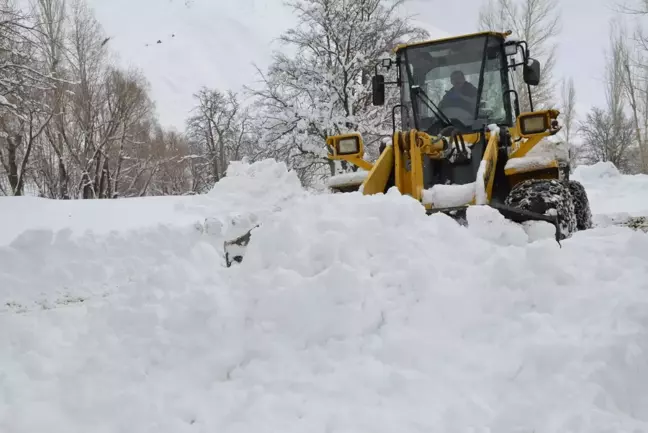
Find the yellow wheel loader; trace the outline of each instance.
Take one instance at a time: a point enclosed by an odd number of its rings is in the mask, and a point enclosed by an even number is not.
[[[334,192],[360,191],[364,195],[384,193],[393,187],[421,202],[429,214],[443,212],[461,221],[470,205],[489,205],[514,222],[545,221],[555,225],[557,242],[577,231],[591,227],[591,214],[587,196],[581,184],[569,179],[569,166],[559,161],[551,151],[533,152],[540,142],[560,131],[556,109],[534,111],[530,88],[540,83],[540,63],[531,57],[526,41],[509,40],[510,32],[482,32],[468,35],[397,46],[394,51],[395,59],[385,59],[378,64],[372,81],[373,105],[384,106],[386,85],[396,85],[400,91],[400,101],[392,109],[393,133],[390,142],[381,146],[379,158],[373,163],[364,159],[364,139],[358,132],[328,137],[326,143],[330,159],[343,160],[358,167],[358,171],[329,184]],[[244,247],[250,239],[249,234],[225,244],[227,266],[242,260],[242,255],[228,252]],[[527,86],[530,111],[520,112],[519,95],[513,84]],[[378,67],[388,70],[394,68],[395,81],[386,82]],[[521,67],[524,83],[514,83],[514,71]],[[400,113],[400,129],[396,124],[396,113]]]
[[[361,190],[363,194],[386,193],[392,186],[420,201],[429,213],[440,212],[459,217],[471,205],[490,205],[515,222],[534,220],[551,222],[556,228],[556,240],[564,239],[577,230],[591,227],[591,215],[585,190],[579,183],[569,179],[569,167],[546,149],[534,154],[533,150],[542,140],[557,133],[560,129],[557,119],[559,112],[554,109],[534,111],[530,88],[540,83],[540,66],[538,61],[530,57],[525,41],[507,40],[511,33],[484,32],[469,35],[399,46],[395,50],[396,60],[386,59],[381,62],[384,69],[396,67],[396,81],[388,83],[377,71],[372,83],[373,105],[384,105],[386,83],[400,88],[400,103],[392,108],[393,119],[400,110],[401,127],[397,130],[395,119],[391,143],[382,148],[378,159],[374,164],[364,160],[364,144],[361,134],[353,133],[326,138],[330,159],[346,161],[364,170],[365,176],[355,176],[355,180],[330,183],[332,189],[341,192]],[[519,96],[513,85],[512,72],[521,66],[528,91],[530,112],[520,112]]]

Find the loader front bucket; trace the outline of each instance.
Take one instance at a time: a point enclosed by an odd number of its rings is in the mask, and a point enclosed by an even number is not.
[[[517,223],[522,223],[528,221],[543,221],[551,223],[555,228],[555,239],[560,244],[560,227],[558,218],[524,210],[519,208],[508,206],[501,204],[490,204],[489,206],[497,210],[506,218]],[[224,241],[224,246],[225,258],[227,267],[231,267],[235,263],[241,263],[247,247],[251,238],[251,231],[260,226],[257,224],[242,235],[229,241]],[[464,206],[430,209],[425,210],[428,215],[440,212],[444,213],[463,225],[467,225],[467,220],[466,213],[469,205]]]
[[[507,219],[517,223],[522,223],[528,221],[543,221],[551,223],[555,228],[555,239],[560,245],[560,236],[561,238],[560,225],[557,216],[549,216],[506,205],[492,203],[489,206],[495,209]],[[432,209],[426,209],[428,215],[440,212],[444,213],[456,220],[463,225],[467,225],[466,213],[469,205],[463,206]]]

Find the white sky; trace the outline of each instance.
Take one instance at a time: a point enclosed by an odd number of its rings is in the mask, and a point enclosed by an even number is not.
[[[604,55],[609,39],[608,32],[610,19],[619,15],[616,11],[620,3],[616,0],[558,0],[558,8],[561,14],[561,31],[558,42],[558,57],[554,77],[559,79],[565,76],[574,78],[577,100],[577,109],[580,118],[592,105],[602,106],[606,103],[603,89]],[[482,0],[411,0],[411,8],[418,16],[418,20],[430,23],[441,30],[453,34],[469,33],[476,31],[479,10]]]
[[[281,6],[283,0],[190,0],[190,7],[185,6],[186,0],[90,0],[108,35],[112,36],[111,45],[124,62],[142,69],[150,81],[162,124],[182,129],[188,111],[193,105],[192,95],[201,85],[234,90],[256,78],[253,62],[264,68],[268,62],[273,39],[290,26],[294,20],[289,11]],[[577,109],[581,115],[592,105],[602,105],[605,101],[602,79],[604,59],[603,51],[608,43],[608,22],[614,15],[615,0],[559,0],[559,8],[562,13],[562,27],[556,77],[569,76],[574,77],[577,94]],[[408,8],[418,15],[417,21],[433,32],[432,38],[447,34],[455,35],[476,31],[478,13],[482,0],[410,0]],[[163,44],[155,44],[159,38]]]

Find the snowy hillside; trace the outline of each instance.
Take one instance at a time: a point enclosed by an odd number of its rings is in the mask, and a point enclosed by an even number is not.
[[[648,361],[648,234],[613,226],[578,233],[560,247],[550,239],[531,242],[524,231],[484,208],[473,209],[470,228],[461,227],[444,215],[426,216],[417,202],[397,194],[363,197],[357,194],[315,194],[302,191],[295,176],[270,160],[251,165],[234,164],[227,177],[207,196],[56,202],[31,198],[0,198],[0,431],[16,433],[57,432],[392,432],[648,432]],[[648,178],[604,175],[610,171],[597,166],[579,169],[598,212],[637,210],[636,203],[648,203]],[[242,266],[223,267],[223,237],[259,220],[265,223],[256,231]]]
[[[272,50],[285,48],[276,43],[276,38],[296,23],[291,10],[283,5],[283,0],[136,0],[89,0],[100,22],[111,39],[110,44],[122,64],[134,66],[142,70],[151,84],[152,96],[156,103],[161,122],[183,130],[188,111],[195,105],[192,95],[203,85],[224,90],[240,91],[243,85],[254,85],[259,79],[254,64],[264,72],[270,61]],[[416,24],[425,28],[435,37],[448,35],[425,23],[415,21]],[[409,15],[416,15],[424,9],[423,5],[415,2],[412,9],[401,11]]]

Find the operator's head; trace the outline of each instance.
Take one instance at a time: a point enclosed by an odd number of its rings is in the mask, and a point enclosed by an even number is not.
[[[465,77],[462,71],[458,70],[455,70],[451,75],[451,82],[454,88],[460,86],[466,82]]]

